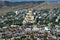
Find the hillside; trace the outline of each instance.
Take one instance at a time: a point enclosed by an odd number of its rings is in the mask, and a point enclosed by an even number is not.
[[[46,2],[48,3],[45,2],[35,7],[33,7],[33,9],[38,10],[49,8],[51,9],[56,8],[60,8],[60,1],[59,3],[55,2]]]
[[[0,2],[0,15],[3,15],[7,12],[11,11],[18,10],[26,8],[32,8],[39,5],[45,1],[35,2],[10,2],[6,1],[4,2]]]
[[[6,12],[18,10],[26,8],[32,8],[36,10],[39,10],[49,8],[51,9],[56,8],[60,8],[60,1],[59,3],[53,2],[47,2],[47,3],[43,1],[39,1],[41,2],[0,2],[0,5],[4,5],[0,8],[0,15],[4,15]]]

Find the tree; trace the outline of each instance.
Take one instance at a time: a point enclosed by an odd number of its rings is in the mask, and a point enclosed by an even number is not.
[[[21,19],[16,20],[18,19],[14,19],[14,24],[18,25],[22,25],[23,24],[22,21],[23,23],[23,18]]]
[[[0,23],[0,28],[2,28],[7,24],[2,23]]]
[[[23,40],[21,38],[17,38],[14,40]]]
[[[12,16],[10,15],[14,16],[17,14],[12,11],[11,12],[7,12],[5,16],[4,14],[5,17]]]
[[[4,23],[8,24],[9,26],[13,24],[13,20],[6,20]]]
[[[6,36],[5,34],[5,39],[10,39],[11,40],[12,36],[13,35],[8,34]]]
[[[42,13],[48,13],[50,9],[44,9],[40,10],[41,12]]]

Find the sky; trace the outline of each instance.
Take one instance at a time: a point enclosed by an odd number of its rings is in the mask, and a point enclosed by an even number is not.
[[[60,1],[60,0],[0,0],[1,1],[6,1],[17,2],[29,1]]]

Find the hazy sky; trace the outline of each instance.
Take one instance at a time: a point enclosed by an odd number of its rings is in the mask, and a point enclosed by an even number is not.
[[[1,1],[8,1],[17,2],[28,1],[60,1],[60,0],[0,0]]]

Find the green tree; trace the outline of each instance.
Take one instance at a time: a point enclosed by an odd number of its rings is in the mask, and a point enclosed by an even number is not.
[[[0,23],[0,28],[2,28],[7,24],[2,23]]]
[[[12,16],[10,15],[14,16],[17,14],[12,11],[11,12],[7,12],[5,16],[4,14],[5,17]]]

